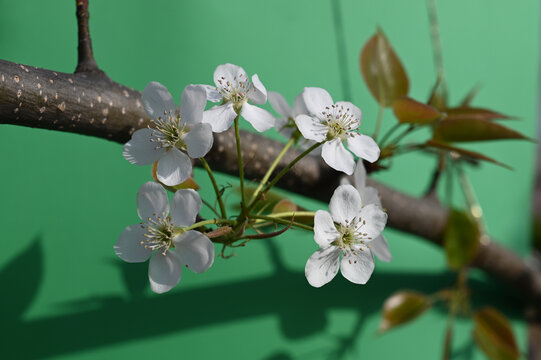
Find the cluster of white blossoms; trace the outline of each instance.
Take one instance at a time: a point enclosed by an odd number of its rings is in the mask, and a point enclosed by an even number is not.
[[[222,213],[222,219],[214,208],[217,219],[195,221],[203,202],[196,190],[186,189],[176,190],[169,205],[166,189],[171,191],[192,176],[192,159],[199,159],[205,164],[204,158],[213,146],[213,132],[223,132],[235,125],[237,146],[240,154],[240,138],[238,134],[238,121],[241,116],[260,132],[275,128],[302,148],[316,150],[322,145],[321,156],[328,165],[349,175],[354,174],[355,164],[353,155],[345,149],[344,142],[356,156],[371,162],[377,161],[380,149],[371,137],[360,134],[361,110],[349,102],[334,102],[324,89],[307,87],[296,98],[292,109],[279,93],[267,91],[256,74],[250,78],[240,66],[224,64],[217,67],[214,73],[215,86],[205,85],[187,85],[182,93],[179,110],[165,85],[155,82],[148,83],[142,94],[142,103],[151,120],[149,127],[135,131],[130,141],[125,144],[123,154],[128,161],[137,165],[154,165],[156,182],[148,182],[142,185],[137,195],[138,213],[142,223],[129,226],[123,231],[114,247],[116,254],[126,262],[144,262],[150,258],[148,274],[152,290],[158,293],[169,291],[180,281],[182,265],[197,273],[205,272],[213,264],[215,255],[214,246],[210,238],[222,236],[222,232],[206,229],[206,225],[228,228],[232,235],[219,241],[226,246],[240,240],[248,221],[253,226],[258,215],[249,213],[261,197],[256,196],[247,203],[243,197],[243,214],[234,220],[226,215],[226,209],[211,170],[207,167]],[[314,216],[314,239],[321,249],[310,257],[306,265],[306,276],[310,285],[318,287],[330,281],[341,267],[342,274],[351,282],[365,284],[374,269],[373,252],[383,261],[390,261],[388,245],[381,233],[385,225],[387,216],[383,210],[375,189],[365,186],[366,171],[359,159],[354,176],[356,188],[345,183],[337,188],[330,202],[330,213],[319,209]],[[267,96],[272,106],[282,117],[277,119],[267,111],[257,106],[267,103]],[[221,103],[206,110],[208,101]],[[268,191],[278,179],[274,179],[263,191]],[[267,176],[260,184],[260,189],[266,184]],[[295,162],[309,152],[305,151]],[[268,172],[269,177],[273,171],[272,167]]]

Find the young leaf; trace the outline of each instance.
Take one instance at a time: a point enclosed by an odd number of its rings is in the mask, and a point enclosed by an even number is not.
[[[272,213],[274,214],[286,212],[293,212],[298,210],[298,208],[296,204],[287,199],[282,199],[273,206]]]
[[[418,317],[419,316],[432,305],[432,302],[428,297],[421,293],[414,291],[404,290],[395,293],[385,301],[383,308],[382,319],[380,323],[379,330],[380,332],[384,332],[392,328],[410,321]]]
[[[505,316],[495,309],[490,307],[485,307],[474,314],[473,318],[475,326],[473,331],[474,339],[477,344],[490,359],[495,360],[514,360],[519,358],[519,350],[513,333],[510,325]]]
[[[493,163],[508,169],[512,170],[511,167],[494,159],[479,153],[460,148],[451,145],[447,143],[440,142],[435,140],[428,140],[425,144],[426,146],[455,152],[464,157],[468,159],[477,160],[481,160]]]
[[[434,139],[449,142],[457,142],[480,141],[508,139],[519,139],[532,140],[514,130],[494,122],[485,119],[445,118],[438,123],[434,130]]]
[[[452,269],[457,270],[470,263],[476,255],[479,244],[479,239],[480,235],[478,226],[467,214],[453,209],[450,212],[444,234],[444,247],[446,251],[448,266]]]
[[[463,99],[460,104],[461,107],[469,107],[470,104],[479,91],[481,86],[479,85],[481,84],[477,84],[469,91]]]
[[[483,120],[506,119],[513,119],[513,117],[508,116],[498,112],[488,109],[483,108],[465,107],[456,107],[444,110],[447,114],[446,119],[479,119]]]
[[[438,77],[431,91],[427,104],[439,110],[444,110],[447,106],[447,94],[446,90],[442,84],[442,78]]]
[[[441,117],[442,115],[439,111],[431,106],[422,103],[408,97],[403,97],[396,99],[393,103],[393,110],[395,115],[400,123],[405,123],[425,125],[430,124]]]
[[[381,104],[385,106],[391,106],[394,100],[399,97],[407,95],[409,86],[408,78],[404,69],[398,57],[390,44],[382,32],[378,29],[375,35],[370,38],[361,51],[359,61],[362,74],[367,85],[374,98]]]

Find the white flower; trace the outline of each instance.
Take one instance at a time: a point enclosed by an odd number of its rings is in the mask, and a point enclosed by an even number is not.
[[[358,133],[362,113],[358,107],[349,102],[340,102],[334,103],[328,92],[324,89],[313,87],[308,87],[303,90],[303,98],[308,111],[314,116],[300,115],[295,118],[297,126],[304,137],[317,142],[324,142],[322,150],[322,156],[325,162],[333,168],[349,175],[353,173],[355,164],[353,155],[345,149],[343,142],[346,141],[349,149],[356,155],[373,163],[379,158],[380,150],[378,146],[371,137]]]
[[[383,208],[381,202],[377,189],[372,187],[366,186],[366,170],[361,159],[357,163],[353,177],[354,177],[354,185],[359,193],[364,204],[374,204],[380,208]],[[385,237],[381,234],[370,243],[370,249],[381,261],[388,262],[392,259],[388,243]],[[341,182],[343,184],[349,184],[349,181],[344,177]]]
[[[196,216],[201,208],[201,200],[198,193],[191,189],[177,191],[172,199],[170,209],[166,192],[160,184],[153,182],[147,182],[141,186],[137,194],[138,213],[143,223],[129,226],[123,231],[114,247],[116,254],[126,262],[145,262],[150,256],[149,270],[148,274],[152,290],[157,293],[167,292],[179,282],[181,277],[182,265],[186,265],[192,271],[198,273],[205,272],[214,262],[214,247],[209,238],[197,231],[191,230],[183,231],[182,229],[194,224]]]
[[[195,85],[188,85],[184,90],[181,97],[180,113],[178,113],[173,99],[166,87],[157,82],[151,82],[145,88],[142,95],[143,106],[148,114],[152,119],[152,127],[137,130],[132,136],[131,140],[124,145],[123,155],[130,162],[137,165],[148,165],[158,161],[157,168],[157,177],[159,181],[168,186],[174,186],[183,182],[191,175],[192,167],[190,158],[199,158],[205,156],[211,148],[213,143],[213,137],[210,125],[202,123],[203,113],[206,103],[206,92],[203,87]]]
[[[308,281],[313,287],[320,287],[329,282],[334,278],[340,266],[342,275],[351,282],[364,285],[369,279],[374,269],[374,260],[368,244],[374,239],[380,235],[385,226],[387,216],[380,208],[373,204],[363,205],[358,191],[352,185],[341,185],[334,192],[329,205],[330,213],[323,210],[318,210],[314,218],[314,239],[320,247],[307,261],[305,269],[305,274]]]
[[[204,112],[203,118],[203,122],[211,125],[214,132],[223,132],[230,128],[236,116],[240,114],[244,118],[259,132],[266,131],[274,126],[274,117],[267,111],[251,104],[249,102],[260,105],[265,104],[267,100],[267,92],[265,88],[258,78],[257,74],[253,75],[250,81],[246,72],[240,66],[229,64],[219,65],[214,72],[214,80],[216,87],[207,85],[203,85],[207,92],[207,99],[213,102],[222,102],[222,104],[215,106]]]

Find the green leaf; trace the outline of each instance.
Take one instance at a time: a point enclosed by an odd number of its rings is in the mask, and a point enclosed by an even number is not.
[[[465,107],[456,107],[454,108],[450,108],[445,110],[447,115],[446,119],[479,119],[483,120],[506,119],[513,119],[513,117],[505,115],[501,113],[488,109],[483,108]]]
[[[479,153],[472,151],[456,147],[451,145],[447,143],[440,142],[435,140],[428,140],[425,144],[426,146],[454,152],[468,159],[473,160],[481,160],[493,163],[500,166],[511,170],[513,169],[509,166],[494,159]]]
[[[400,123],[418,124],[423,125],[430,124],[441,117],[443,115],[438,110],[431,106],[422,103],[408,97],[403,97],[396,99],[393,103],[393,110],[395,115]]]
[[[494,122],[485,119],[465,118],[446,118],[438,122],[434,130],[434,139],[442,141],[451,142],[485,141],[489,140],[518,139],[531,140],[531,139],[514,130]]]
[[[383,106],[391,106],[394,100],[400,97],[408,95],[409,81],[405,71],[397,55],[383,33],[378,29],[375,35],[370,38],[361,51],[359,61],[362,74],[367,85],[374,98]]]
[[[379,330],[381,333],[399,325],[404,324],[418,317],[419,316],[432,305],[432,301],[425,295],[416,291],[404,290],[395,293],[385,301],[383,308],[382,319],[380,323]]]
[[[495,309],[490,307],[485,307],[474,314],[473,318],[475,326],[473,332],[474,338],[476,343],[491,360],[514,360],[519,358],[519,350],[511,327],[505,316]]]
[[[446,251],[448,266],[452,269],[457,270],[469,264],[475,258],[479,244],[480,231],[477,225],[467,214],[453,209],[450,212],[444,234],[444,247]]]

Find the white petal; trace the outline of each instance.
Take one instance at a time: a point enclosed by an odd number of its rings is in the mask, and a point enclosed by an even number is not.
[[[159,117],[163,117],[165,113],[175,113],[176,107],[173,98],[168,90],[165,86],[160,83],[156,82],[150,82],[143,91],[142,96],[142,100],[143,106],[148,115],[153,119],[155,119]]]
[[[152,133],[154,131],[148,128],[144,128],[138,130],[133,133],[131,140],[126,143],[123,148],[123,155],[130,163],[138,165],[148,165],[153,163],[158,160],[165,151],[162,147],[157,147],[157,142],[150,141],[153,139]]]
[[[175,252],[177,253],[181,263],[186,266],[192,271],[196,273],[202,273],[209,269],[212,264],[213,264],[215,255],[214,246],[210,239],[197,231],[190,230],[184,233],[175,239]]]
[[[372,187],[367,187],[359,191],[363,205],[374,204],[381,208],[382,207],[380,198],[379,198],[377,189],[376,189]]]
[[[207,123],[212,126],[212,131],[217,133],[226,131],[230,128],[234,120],[237,115],[235,111],[231,102],[221,105],[215,106],[208,110],[203,113],[203,118],[202,122]]]
[[[334,139],[333,141],[327,142],[323,144],[322,152],[322,156],[326,163],[331,167],[336,170],[341,171],[349,175],[353,174],[354,169],[355,165],[354,159],[352,154],[346,150],[342,143],[340,139]]]
[[[377,144],[372,138],[366,135],[361,134],[357,134],[353,137],[348,137],[347,140],[348,147],[355,155],[372,163],[376,161],[379,158],[380,152],[379,146]]]
[[[286,119],[294,116],[291,108],[285,99],[280,93],[272,91],[268,91],[268,100],[274,110],[279,114]]]
[[[317,142],[321,142],[325,140],[328,130],[326,126],[321,123],[318,119],[311,116],[301,114],[295,118],[295,122],[299,130],[303,136],[307,139],[312,140]]]
[[[356,188],[360,191],[366,187],[366,179],[367,175],[365,167],[362,159],[358,159],[354,173],[354,184]]]
[[[176,192],[171,201],[171,222],[176,226],[187,227],[195,223],[195,220],[197,215],[201,209],[202,205],[201,199],[198,193],[192,189],[181,189]]]
[[[187,85],[183,91],[181,97],[180,108],[180,112],[182,121],[189,125],[193,125],[201,123],[207,100],[206,90],[202,86],[198,85]]]
[[[340,235],[336,228],[330,213],[326,211],[322,210],[318,210],[315,215],[314,220],[314,239],[318,245],[322,248],[328,247],[330,243],[337,239]]]
[[[197,158],[204,157],[209,151],[212,147],[213,143],[213,137],[212,128],[210,124],[203,123],[197,125],[189,132],[185,135],[183,139],[186,144],[188,155],[192,158]]]
[[[159,184],[155,182],[146,182],[138,189],[137,198],[138,215],[143,221],[147,221],[148,218],[157,216],[164,217],[169,213],[169,201],[165,189]]]
[[[126,262],[135,263],[147,261],[153,251],[145,247],[140,243],[146,241],[146,237],[144,235],[146,230],[141,227],[141,224],[137,224],[126,227],[119,237],[114,247],[115,254]]]
[[[159,181],[168,186],[175,186],[183,182],[191,175],[192,167],[190,158],[185,154],[176,148],[170,148],[166,154],[160,158],[157,168],[157,176]]]
[[[275,122],[275,118],[267,111],[263,109],[253,105],[247,104],[247,102],[243,104],[241,111],[241,116],[251,123],[254,128],[259,132],[263,132],[268,130],[273,127]]]
[[[373,239],[377,238],[383,230],[386,224],[387,218],[387,214],[380,208],[376,205],[370,204],[363,207],[360,213],[360,217],[363,221],[363,224],[360,225],[359,229],[363,234],[367,234],[366,237]]]
[[[366,284],[370,277],[373,271],[375,266],[373,257],[369,249],[365,249],[362,251],[359,250],[354,253],[349,252],[343,255],[341,262],[341,272],[344,277],[350,281],[357,284]]]
[[[252,83],[250,91],[248,93],[248,97],[249,99],[252,103],[261,105],[266,103],[267,101],[267,93],[266,89],[259,79],[257,74],[252,75]]]
[[[389,249],[388,243],[386,239],[383,235],[380,235],[374,240],[369,243],[370,248],[373,254],[374,253],[381,261],[385,262],[389,262],[392,260],[392,256]]]
[[[343,176],[340,179],[340,181],[339,185],[351,185],[350,179],[351,178],[347,176]]]
[[[221,88],[223,83],[228,81],[232,83],[235,81],[240,81],[240,82],[248,80],[248,76],[242,67],[233,64],[227,63],[225,64],[219,65],[216,69],[214,73],[214,81],[217,87]]]
[[[305,275],[311,286],[320,287],[331,281],[337,273],[339,268],[339,259],[340,249],[335,246],[329,246],[329,247],[316,251],[308,260],[305,267]]]
[[[211,101],[212,102],[220,102],[224,99],[223,98],[221,94],[217,89],[215,86],[207,85],[199,85],[204,88],[206,92],[207,100]]]
[[[302,94],[304,102],[310,114],[323,118],[322,112],[326,112],[329,110],[327,108],[333,105],[333,101],[329,93],[325,90],[321,88],[315,87],[305,87]]]
[[[150,259],[148,274],[152,290],[156,293],[163,293],[168,291],[178,284],[180,280],[182,269],[180,261],[177,255],[172,251],[167,251],[166,256],[162,255],[162,252],[158,251]]]
[[[342,106],[344,109],[349,110],[350,113],[355,117],[357,125],[352,127],[357,129],[360,125],[362,114],[361,110],[355,105],[350,102],[342,101],[340,101],[335,104],[338,106]]]
[[[304,101],[302,93],[301,93],[296,96],[294,100],[293,115],[294,117],[301,114],[309,114],[309,112]]]
[[[330,212],[334,221],[344,225],[349,224],[354,218],[358,218],[361,212],[362,206],[360,194],[352,185],[340,185],[334,192],[331,198],[329,205]]]

